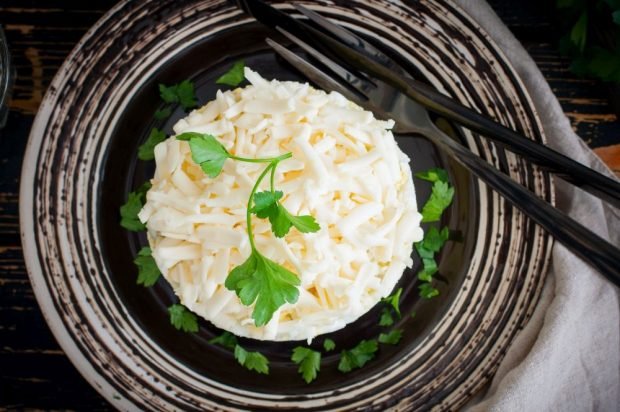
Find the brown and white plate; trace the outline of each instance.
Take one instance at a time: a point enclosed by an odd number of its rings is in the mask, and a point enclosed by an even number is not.
[[[402,319],[396,325],[404,330],[403,340],[396,346],[382,345],[375,359],[362,368],[344,375],[337,370],[339,350],[325,354],[318,379],[307,386],[290,360],[290,350],[300,342],[276,343],[242,340],[245,347],[263,352],[271,361],[268,377],[239,367],[230,351],[206,342],[221,332],[204,320],[197,334],[182,333],[170,326],[166,308],[176,300],[169,286],[162,280],[151,289],[137,285],[133,257],[145,240],[144,235],[125,232],[119,225],[119,208],[129,192],[153,175],[153,164],[136,160],[137,148],[156,124],[152,114],[160,107],[157,86],[193,79],[201,104],[215,97],[215,80],[239,58],[267,78],[303,81],[295,71],[276,58],[263,39],[274,34],[243,13],[229,0],[158,0],[137,2],[125,0],[112,9],[90,30],[67,59],[48,90],[32,130],[22,173],[20,210],[24,249],[31,280],[39,303],[56,338],[83,376],[117,408],[154,410],[231,409],[383,410],[389,407],[408,410],[435,407],[455,410],[483,388],[493,375],[504,354],[533,311],[544,280],[552,240],[533,223],[423,139],[398,141],[412,159],[414,172],[439,165],[449,171],[457,197],[442,222],[461,237],[447,244],[439,257],[439,298],[420,300],[413,270],[403,275]],[[322,0],[302,3],[367,38],[402,62],[416,75],[446,93],[538,141],[544,141],[542,128],[523,85],[495,43],[466,15],[449,0],[411,2]],[[454,137],[548,201],[553,200],[550,176],[467,131],[453,128]],[[377,308],[331,337],[341,350],[380,333]],[[419,205],[428,197],[429,187],[418,181]],[[183,113],[179,108],[163,126],[166,131]],[[295,15],[290,4],[282,2],[277,6]]]

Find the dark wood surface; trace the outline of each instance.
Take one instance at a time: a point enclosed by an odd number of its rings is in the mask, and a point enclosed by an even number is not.
[[[4,27],[17,73],[7,126],[0,133],[0,410],[34,408],[38,409],[109,410],[110,406],[79,374],[55,341],[38,306],[28,279],[20,244],[18,208],[19,176],[30,127],[46,89],[64,59],[80,38],[116,1],[110,0],[47,0],[1,0],[0,5],[0,23]],[[620,125],[607,100],[608,86],[596,81],[577,78],[568,69],[569,61],[558,54],[551,18],[553,7],[541,7],[539,1],[514,2],[503,0],[491,0],[491,4],[533,57],[551,86],[576,131],[616,173],[620,175]]]

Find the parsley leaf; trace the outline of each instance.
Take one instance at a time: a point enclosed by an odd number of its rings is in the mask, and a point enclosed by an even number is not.
[[[137,284],[141,284],[147,287],[153,286],[157,281],[161,274],[152,255],[152,250],[148,247],[143,247],[138,253],[138,254],[134,260],[134,264],[139,268]]]
[[[570,38],[572,42],[578,49],[581,53],[584,50],[587,38],[588,24],[588,15],[587,10],[581,13],[579,18],[573,27],[570,34]]]
[[[187,332],[198,332],[199,329],[196,315],[190,311],[184,306],[180,304],[174,304],[168,308],[170,319],[171,324],[177,329]]]
[[[383,308],[380,319],[379,324],[381,326],[391,326],[394,322],[394,321],[393,317],[389,308]]]
[[[183,81],[177,85],[176,92],[179,102],[184,109],[187,110],[191,109],[197,106],[197,100],[195,96],[194,83],[188,80]]]
[[[141,145],[138,149],[138,159],[146,161],[154,159],[154,147],[166,139],[166,134],[162,131],[156,128],[153,128],[150,133],[150,134],[145,143]]]
[[[429,283],[422,283],[419,287],[419,292],[420,296],[424,298],[429,299],[438,295],[439,295],[439,291],[435,288]]]
[[[244,74],[244,69],[245,65],[243,60],[238,60],[240,61],[235,62],[231,68],[225,73],[216,80],[216,84],[224,84],[229,85],[234,87],[237,86],[245,79]]]
[[[197,105],[195,94],[193,81],[185,80],[176,85],[167,86],[159,83],[160,96],[164,102],[171,104],[172,103],[180,103],[185,110],[191,109]]]
[[[154,113],[154,118],[157,120],[162,120],[168,118],[172,113],[172,111],[170,107],[165,107],[164,109],[158,110]]]
[[[254,206],[249,212],[256,214],[256,216],[263,219],[269,217],[278,213],[277,208],[277,201],[283,197],[283,191],[264,191],[255,193],[254,198]]]
[[[135,191],[128,194],[127,202],[120,208],[121,221],[120,222],[121,226],[130,231],[135,231],[135,232],[144,230],[147,227],[138,219],[138,214],[142,208],[146,199],[146,192],[150,189],[151,185],[150,182],[146,182]]]
[[[440,232],[435,226],[431,226],[425,234],[422,242],[422,246],[427,250],[434,252],[438,252],[442,248],[449,237],[449,229],[445,226]]]
[[[237,361],[243,366],[249,370],[253,370],[259,373],[264,374],[269,374],[269,361],[264,355],[259,352],[247,352],[244,348],[237,344],[234,348],[234,356]]]
[[[444,210],[451,204],[454,194],[454,188],[450,186],[447,182],[437,181],[433,183],[432,192],[430,197],[424,206],[422,212],[423,217],[422,222],[433,222],[439,220]]]
[[[217,344],[229,349],[234,349],[237,344],[237,340],[236,336],[229,332],[225,331],[220,335],[213,338],[208,341],[208,343],[213,344]]]
[[[302,233],[310,233],[318,231],[320,227],[314,218],[310,215],[296,216],[291,214],[279,201],[283,195],[282,191],[269,192],[271,191],[257,192],[254,197],[254,206],[250,211],[260,218],[268,218],[271,224],[272,230],[276,237],[282,238],[289,232],[291,227],[295,227]]]
[[[332,339],[326,338],[323,343],[324,350],[327,351],[331,351],[335,349],[336,345],[334,341]]]
[[[284,213],[293,226],[301,233],[312,233],[316,232],[321,229],[319,225],[316,221],[313,216],[309,215],[305,215],[299,216],[292,215],[280,204],[281,213]]]
[[[403,331],[400,329],[395,329],[387,333],[381,333],[378,338],[378,342],[385,344],[390,344],[395,345],[401,340]]]
[[[176,91],[176,85],[168,86],[163,85],[165,84],[159,84],[159,88],[160,96],[163,101],[167,103],[177,103],[178,101],[178,97]]]
[[[378,348],[377,342],[374,338],[370,340],[362,340],[360,343],[350,350],[344,350],[341,352],[341,356],[338,367],[338,370],[344,373],[350,372],[353,369],[362,367],[369,361],[373,359]]]
[[[254,249],[248,259],[230,272],[225,282],[225,287],[231,291],[235,291],[243,304],[249,306],[256,301],[252,315],[256,326],[262,326],[268,323],[277,309],[285,303],[295,303],[300,295],[297,286],[301,285],[297,275],[262,255]]]
[[[321,353],[305,347],[294,347],[291,360],[299,366],[298,371],[302,376],[306,383],[309,383],[315,379],[316,379],[317,373],[320,369]]]
[[[396,292],[389,296],[381,299],[381,301],[388,304],[392,306],[400,318],[401,315],[399,305],[400,301],[400,297],[402,293],[402,288],[399,288]]]
[[[212,135],[189,132],[176,136],[177,140],[189,141],[193,161],[200,165],[201,169],[210,177],[215,178],[221,173],[224,163],[230,156],[230,155],[223,145]]]
[[[428,170],[416,173],[415,176],[421,179],[432,182],[440,181],[443,182],[448,182],[449,177],[447,171],[441,168],[433,168]]]

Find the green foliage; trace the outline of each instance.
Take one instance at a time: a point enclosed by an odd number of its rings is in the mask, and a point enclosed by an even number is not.
[[[305,347],[294,347],[291,360],[299,366],[298,371],[302,376],[305,382],[309,383],[316,379],[317,374],[320,369],[321,353]]]
[[[377,340],[373,339],[369,340],[363,340],[350,350],[342,350],[338,370],[344,373],[348,373],[354,369],[363,367],[368,361],[373,359],[378,348]]]
[[[138,215],[142,208],[146,200],[146,194],[151,186],[150,182],[146,182],[135,191],[129,193],[126,203],[120,207],[120,213],[121,219],[120,223],[122,227],[130,231],[138,232],[146,229],[146,226],[139,220]]]
[[[556,4],[560,13],[560,20],[565,23],[564,29],[565,33],[560,42],[560,50],[572,59],[571,70],[578,75],[597,78],[604,81],[620,83],[620,0],[594,0],[590,1],[578,0],[558,0]]]
[[[244,348],[237,344],[234,348],[234,356],[237,361],[243,366],[249,370],[253,370],[259,373],[264,374],[269,374],[269,361],[264,355],[259,352],[250,352],[244,349]]]
[[[161,274],[151,254],[152,252],[149,247],[143,247],[138,253],[138,254],[134,260],[134,264],[138,267],[139,272],[138,274],[137,283],[147,287],[153,286],[157,281]]]
[[[217,79],[216,82],[218,84],[224,84],[235,87],[239,85],[245,79],[244,74],[244,69],[245,65],[243,59],[234,63],[232,67],[224,74]]]
[[[195,314],[190,311],[184,306],[180,304],[175,304],[167,308],[170,316],[170,323],[177,329],[182,331],[195,333],[199,330],[197,318]]]

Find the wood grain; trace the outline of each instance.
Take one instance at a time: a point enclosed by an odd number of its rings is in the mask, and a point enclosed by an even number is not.
[[[7,126],[0,133],[0,409],[18,409],[31,408],[46,409],[109,410],[110,406],[98,394],[77,372],[59,347],[49,330],[34,298],[24,264],[19,233],[18,204],[19,177],[22,158],[32,121],[47,87],[66,56],[92,24],[116,2],[111,0],[56,0],[52,1],[22,0],[4,0],[0,6],[0,21],[3,25],[10,47],[17,76],[10,105],[11,110]],[[551,9],[539,6],[539,2],[513,2],[505,0],[489,1],[521,41],[537,63],[563,107],[575,130],[620,177],[620,126],[607,101],[607,86],[599,82],[577,78],[568,70],[569,62],[557,53],[549,24]]]

